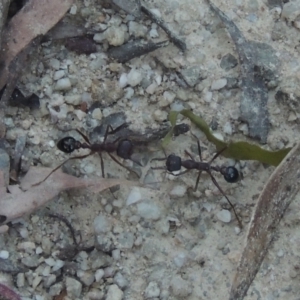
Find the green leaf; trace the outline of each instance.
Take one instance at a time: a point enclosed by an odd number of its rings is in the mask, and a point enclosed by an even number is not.
[[[215,145],[218,151],[226,147],[228,147],[222,153],[223,156],[229,158],[233,158],[237,160],[256,160],[268,164],[276,166],[278,165],[291,149],[292,148],[287,148],[276,151],[272,151],[266,150],[255,144],[252,144],[244,141],[232,142],[227,143],[221,140],[214,136],[211,130],[205,121],[200,117],[194,114],[189,110],[183,110],[179,112],[171,111],[169,115],[169,120],[172,124],[172,128],[165,138],[164,138],[161,145],[166,146],[169,142],[173,134],[173,129],[175,125],[178,114],[182,114],[184,116],[188,118],[206,135],[207,139]]]

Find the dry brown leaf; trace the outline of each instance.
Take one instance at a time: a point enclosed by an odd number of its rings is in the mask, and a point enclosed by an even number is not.
[[[244,247],[241,259],[231,287],[230,300],[238,300],[244,298],[249,288],[257,273],[273,239],[275,231],[286,210],[299,191],[300,187],[300,183],[298,179],[300,175],[300,143],[298,143],[289,153],[275,170],[265,186],[258,200],[250,225],[245,247]]]
[[[30,169],[24,178],[21,183],[21,190],[17,185],[8,187],[10,192],[0,197],[0,215],[6,217],[6,220],[2,224],[15,220],[23,216],[33,212],[45,204],[63,191],[74,188],[87,188],[93,192],[99,192],[116,185],[123,184],[130,185],[138,183],[125,180],[100,178],[94,179],[78,178],[64,173],[60,170],[55,171],[47,180],[36,186],[31,186],[35,183],[39,182],[41,179],[46,177],[51,171],[51,169],[34,167]]]
[[[46,34],[65,14],[73,3],[73,0],[29,0],[23,8],[12,18],[7,27],[3,32],[2,40],[1,59],[0,64],[2,63],[4,66],[3,72],[1,72],[0,81],[0,89],[2,89],[7,82],[9,75],[9,67],[14,58],[22,52],[36,37]]]

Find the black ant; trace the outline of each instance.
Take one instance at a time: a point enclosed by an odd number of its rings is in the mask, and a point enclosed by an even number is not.
[[[181,157],[172,154],[165,158],[156,158],[152,160],[166,160],[166,167],[156,167],[151,169],[165,169],[174,176],[178,176],[186,173],[192,170],[197,170],[199,171],[194,190],[196,191],[197,189],[202,171],[206,172],[210,175],[211,179],[215,185],[226,199],[233,210],[236,218],[241,228],[243,227],[241,222],[239,218],[233,205],[217,182],[215,178],[212,174],[212,170],[221,173],[226,181],[230,183],[236,183],[239,179],[239,173],[237,169],[233,166],[226,167],[224,166],[211,166],[212,162],[224,151],[228,148],[226,147],[217,152],[209,162],[203,162],[202,159],[201,150],[199,141],[197,141],[199,157],[200,157],[200,162],[197,162],[189,152],[185,150],[185,152],[191,159],[186,160],[182,160]],[[183,166],[186,170],[177,174],[172,173],[175,171],[179,171]]]
[[[107,152],[110,157],[118,164],[128,170],[134,173],[139,177],[139,175],[133,170],[124,165],[116,159],[112,152],[116,152],[118,156],[124,159],[132,159],[131,157],[133,153],[133,144],[130,140],[125,138],[119,137],[112,142],[105,142],[109,134],[113,134],[128,125],[125,123],[114,129],[113,129],[111,125],[108,125],[105,133],[103,143],[97,143],[91,144],[87,136],[86,136],[81,132],[77,129],[76,130],[83,138],[86,142],[82,143],[74,138],[69,136],[65,137],[58,141],[57,145],[58,149],[66,153],[71,153],[79,149],[88,149],[92,151],[85,155],[72,157],[68,159],[59,165],[48,174],[46,178],[39,182],[33,185],[37,185],[43,182],[54,172],[67,162],[67,161],[75,159],[82,159],[87,157],[95,153],[99,154],[101,162],[101,169],[103,178],[105,177],[104,170],[104,162],[102,156],[102,152]]]

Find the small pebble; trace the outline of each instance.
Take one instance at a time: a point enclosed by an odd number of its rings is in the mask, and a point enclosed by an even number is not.
[[[115,276],[114,277],[114,283],[117,284],[119,288],[123,290],[127,287],[129,283],[127,279],[121,274],[123,273],[117,272]]]
[[[121,256],[121,254],[120,249],[116,249],[112,251],[112,257],[115,258],[113,259],[117,261],[120,260]]]
[[[222,210],[217,213],[217,217],[221,222],[228,223],[231,221],[231,214],[229,210],[224,210],[224,209]]]
[[[111,26],[113,27],[108,28],[104,33],[104,35],[109,44],[113,46],[118,46],[122,45],[125,41],[125,35],[124,30],[123,30],[119,27]],[[96,34],[94,37],[94,39],[96,42],[100,42],[95,38]]]
[[[134,87],[138,85],[142,80],[143,78],[141,72],[133,68],[128,74],[127,77],[127,81],[130,86]]]
[[[160,207],[156,205],[153,201],[145,201],[143,202],[138,204],[137,207],[137,211],[138,215],[145,219],[150,220],[157,220],[159,219],[161,215],[161,211]]]
[[[94,282],[95,278],[94,274],[88,271],[86,271],[78,270],[77,272],[77,276],[80,280],[80,282],[81,282],[86,286],[90,286]]]
[[[73,278],[69,277],[66,278],[66,283],[67,295],[72,299],[79,299],[81,295],[82,289],[82,285],[80,282]]]
[[[56,84],[54,89],[58,91],[65,91],[70,89],[71,87],[71,82],[69,78],[62,78],[58,80]]]
[[[153,281],[149,283],[145,290],[145,298],[148,299],[159,297],[160,293],[160,289],[157,282],[156,282]]]
[[[126,201],[126,205],[128,206],[138,202],[142,199],[142,196],[140,188],[136,187],[133,187],[128,196]]]
[[[100,108],[95,108],[92,113],[92,115],[93,119],[100,120],[102,119],[102,113]]]
[[[8,259],[9,257],[9,252],[5,250],[1,250],[0,253],[0,258],[3,259]]]
[[[60,71],[56,71],[54,74],[53,78],[54,80],[58,80],[64,77],[65,75],[65,71],[63,70],[58,70]]]
[[[101,214],[95,218],[94,221],[94,230],[96,234],[106,233],[111,231],[112,229],[112,224],[111,219],[110,219],[104,215]]]
[[[78,94],[74,94],[76,95],[67,95],[65,98],[65,102],[68,104],[75,106],[80,105],[82,101],[82,97]]]
[[[292,269],[290,269],[289,274],[290,277],[292,278],[296,278],[298,274],[298,273],[292,266]]]
[[[179,198],[184,196],[185,195],[187,191],[187,187],[182,185],[177,185],[169,192],[171,193],[169,193],[171,197],[175,198]]]
[[[284,256],[284,252],[281,248],[277,253],[278,258],[279,257],[283,257]]]
[[[184,299],[186,298],[192,293],[193,289],[190,281],[189,281],[182,279],[180,275],[175,275],[171,281],[171,289],[175,297],[181,297],[179,298]]]
[[[95,278],[96,282],[99,282],[104,276],[104,270],[102,269],[98,269],[95,273]]]
[[[119,288],[116,284],[111,284],[113,285],[110,285],[107,292],[106,297],[105,299],[108,300],[122,300],[123,298],[123,291],[120,289]]]
[[[182,252],[180,253],[174,257],[174,261],[175,265],[179,268],[183,267],[185,265],[187,261],[187,257],[185,253]]]
[[[221,79],[220,79],[213,81],[213,82],[211,86],[211,90],[219,90],[226,86],[227,82],[227,79],[225,78]]]
[[[232,127],[230,122],[226,122],[224,126],[223,127],[224,134],[225,133],[229,135],[232,135],[233,131]]]
[[[32,288],[35,289],[36,289],[38,285],[39,285],[43,278],[44,277],[38,276],[36,276],[33,281],[32,284]]]

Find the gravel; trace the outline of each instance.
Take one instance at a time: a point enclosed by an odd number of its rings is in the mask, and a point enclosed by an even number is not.
[[[232,210],[226,210],[220,193],[206,173],[201,174],[197,192],[193,191],[198,173],[191,171],[181,176],[170,176],[162,169],[154,169],[165,164],[151,159],[165,157],[159,142],[155,141],[135,148],[136,155],[144,154],[148,161],[140,168],[142,176],[139,181],[103,153],[106,177],[114,177],[131,181],[120,185],[120,189],[93,194],[90,188],[62,193],[44,208],[16,222],[7,235],[0,235],[0,259],[14,266],[12,274],[2,269],[0,282],[9,281],[24,299],[47,300],[58,298],[66,292],[69,299],[104,299],[108,300],[129,299],[223,299],[227,297],[247,232],[247,228],[257,197],[273,169],[256,162],[241,161],[242,180],[232,186],[214,171],[217,182],[229,198],[237,199],[233,203],[245,227],[239,230]],[[43,43],[17,85],[26,96],[34,93],[39,96],[40,108],[35,110],[24,107],[8,107],[1,110],[4,129],[0,158],[0,165],[8,184],[10,157],[14,156],[15,142],[22,136],[28,136],[22,159],[32,165],[55,167],[70,156],[56,149],[56,142],[64,136],[74,136],[84,143],[84,139],[71,129],[78,129],[94,141],[100,142],[108,123],[114,128],[126,122],[130,129],[145,135],[146,129],[155,132],[166,123],[170,111],[191,108],[209,124],[215,137],[224,140],[244,140],[255,142],[247,136],[253,132],[253,123],[241,120],[240,108],[242,89],[240,57],[234,44],[220,20],[209,8],[207,3],[162,1],[146,4],[167,23],[169,28],[187,44],[185,53],[172,44],[123,63],[114,60],[107,54],[113,47],[126,45],[129,41],[143,39],[154,43],[170,39],[156,23],[140,13],[137,1],[112,1],[116,5],[122,6],[122,10],[102,6],[98,0],[85,1],[75,1],[67,17],[93,34],[97,52],[87,55],[69,51],[59,42]],[[298,127],[300,90],[299,67],[299,0],[278,5],[278,1],[257,2],[225,1],[215,0],[214,4],[233,20],[252,46],[256,48],[257,76],[262,73],[266,80],[270,126],[265,148],[272,149],[292,146],[299,136]],[[299,255],[299,202],[297,198],[285,215],[276,239],[262,268],[244,300],[297,297],[299,273],[297,263]],[[70,160],[63,168],[77,176],[102,180],[100,156],[95,154],[83,159]],[[174,138],[164,149],[167,155],[173,153],[187,160],[186,149],[199,161],[195,137],[189,133]],[[193,124],[191,131],[200,139],[203,161],[210,161],[216,149]],[[74,228],[75,244],[71,232],[64,222],[46,217],[49,210],[64,215]],[[220,166],[229,164],[229,158],[219,157],[212,163]],[[178,123],[183,121],[191,125],[189,121],[179,115]],[[71,261],[61,255],[65,254],[74,254]],[[132,161],[120,161],[131,168]],[[75,151],[74,156],[84,153]],[[286,269],[287,276],[281,273]]]

